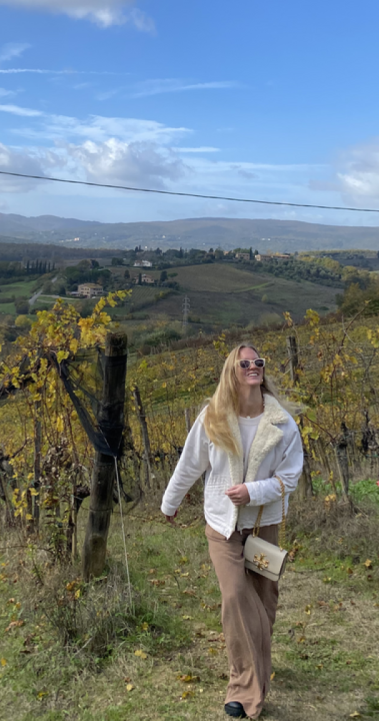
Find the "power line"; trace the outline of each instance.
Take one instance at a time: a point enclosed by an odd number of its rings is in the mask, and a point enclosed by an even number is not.
[[[120,185],[91,182],[52,177],[19,173],[0,170],[0,174],[16,177],[33,179],[88,186],[113,189],[157,194],[175,196],[217,200],[278,206],[283,206],[346,211],[359,212],[379,213],[379,208],[363,208],[343,206],[338,206],[298,203],[282,201],[273,201],[257,199],[212,195],[197,193],[193,193],[146,188],[132,187]]]

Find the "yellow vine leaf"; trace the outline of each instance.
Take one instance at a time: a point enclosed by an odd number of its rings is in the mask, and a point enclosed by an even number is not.
[[[148,656],[147,655],[143,650],[139,649],[134,652],[134,655],[144,660],[146,660]]]

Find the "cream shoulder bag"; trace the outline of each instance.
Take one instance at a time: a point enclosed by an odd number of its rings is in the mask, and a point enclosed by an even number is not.
[[[282,520],[279,535],[279,547],[258,537],[259,529],[264,506],[260,507],[253,531],[247,538],[244,548],[245,567],[274,581],[278,581],[281,576],[284,572],[288,553],[282,548],[285,541],[285,488],[282,480],[276,476],[281,486],[282,504]]]

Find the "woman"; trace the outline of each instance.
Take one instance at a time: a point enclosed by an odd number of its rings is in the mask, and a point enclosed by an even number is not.
[[[229,658],[230,676],[224,709],[229,716],[258,718],[269,687],[271,671],[271,638],[278,597],[278,584],[244,567],[243,546],[247,537],[253,530],[260,506],[264,505],[258,536],[274,544],[278,544],[278,526],[282,517],[281,486],[276,476],[282,479],[285,489],[286,510],[288,506],[288,494],[295,490],[303,462],[302,444],[296,423],[277,398],[273,386],[265,376],[265,363],[254,346],[247,343],[235,348],[226,359],[218,387],[206,408],[200,413],[187,438],[181,457],[164,495],[161,509],[171,523],[183,498],[195,481],[206,471],[204,511],[207,523],[206,530],[210,554],[218,579],[222,596],[222,624]]]

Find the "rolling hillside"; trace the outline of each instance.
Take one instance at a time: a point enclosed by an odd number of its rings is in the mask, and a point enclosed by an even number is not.
[[[309,282],[296,282],[274,277],[272,274],[255,273],[233,266],[217,263],[211,264],[171,268],[177,275],[172,279],[180,284],[180,290],[159,301],[153,301],[159,288],[139,287],[133,289],[131,299],[117,316],[130,312],[131,305],[137,310],[143,305],[144,311],[152,320],[164,316],[169,320],[181,320],[184,295],[190,299],[190,320],[197,325],[201,323],[220,325],[224,327],[233,324],[247,325],[251,322],[258,324],[268,322],[281,321],[284,311],[289,311],[295,319],[301,319],[308,308],[312,308],[322,314],[334,311],[336,307],[335,297],[337,290],[331,287],[317,285]],[[160,272],[154,271],[149,274],[158,279]]]
[[[218,247],[229,249],[240,247],[254,247],[263,252],[267,250],[291,252],[320,249],[337,249],[356,248],[379,249],[379,228],[326,225],[301,222],[265,219],[211,218],[195,218],[165,221],[122,223],[104,223],[51,216],[28,217],[0,213],[0,236],[12,236],[16,242],[20,240],[42,243],[66,244],[70,247],[127,249],[138,245],[165,249],[182,247],[186,249],[193,247],[201,248]]]

